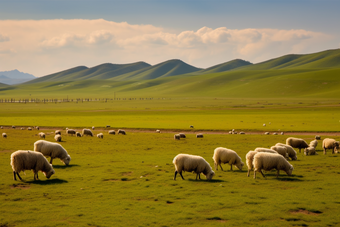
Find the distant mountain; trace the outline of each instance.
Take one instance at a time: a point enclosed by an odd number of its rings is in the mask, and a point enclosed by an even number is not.
[[[227,71],[244,66],[251,65],[253,64],[249,62],[239,59],[234,59],[236,60],[229,61],[225,63],[219,64],[208,68],[200,71],[199,73],[203,73],[207,74],[208,73],[214,73]]]
[[[6,84],[10,85],[23,83],[30,80],[35,79],[36,77],[30,74],[21,72],[15,69],[16,70],[8,71],[4,71],[0,72],[0,82]]]

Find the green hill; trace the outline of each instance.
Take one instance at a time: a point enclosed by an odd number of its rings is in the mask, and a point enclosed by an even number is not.
[[[199,73],[206,74],[211,73],[215,73],[227,71],[238,68],[243,66],[252,65],[250,62],[239,59],[236,59],[228,62],[213,66],[203,70],[199,71]]]

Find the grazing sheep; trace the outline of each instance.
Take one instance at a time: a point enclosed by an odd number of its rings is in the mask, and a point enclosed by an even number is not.
[[[2,137],[5,138],[7,138],[7,134],[6,133],[2,133]]]
[[[1,129],[3,129],[3,126],[0,126]]]
[[[315,138],[315,140],[311,141],[309,145],[309,147],[313,147],[316,148],[318,144],[318,142]]]
[[[108,134],[112,134],[115,135],[115,130],[110,130],[109,129]]]
[[[248,169],[248,171],[247,176],[249,177],[250,172],[253,168],[253,159],[255,154],[259,152],[255,151],[251,151],[253,150],[249,151],[246,155],[246,162]]]
[[[240,170],[242,170],[242,168],[244,165],[244,164],[241,159],[236,152],[230,149],[225,148],[221,147],[219,147],[214,150],[213,161],[214,159],[215,170],[218,170],[218,165],[220,166],[222,171],[223,171],[221,164],[228,163],[231,167],[230,171],[231,170],[234,170],[232,169],[232,165],[234,165]]]
[[[81,133],[77,132],[76,133],[76,137],[82,137]]]
[[[290,137],[286,139],[286,144],[289,145],[294,148],[298,148],[299,149],[299,153],[301,153],[301,149],[307,148],[308,146],[307,142],[305,140],[298,138]]]
[[[103,140],[103,133],[101,133],[97,134],[98,139],[99,138],[102,138]]]
[[[320,135],[316,135],[315,138],[317,140],[321,140],[321,136]]]
[[[287,159],[289,159],[288,152],[287,153],[287,148],[282,146],[272,146],[270,149],[275,151]]]
[[[37,134],[41,137],[40,138],[46,139],[45,138],[45,133],[41,132]]]
[[[67,129],[66,132],[66,134],[71,135],[76,135],[76,131],[73,129]]]
[[[277,169],[277,178],[279,175],[279,171],[281,170],[285,171],[288,175],[292,175],[293,167],[282,155],[269,153],[258,152],[258,153],[254,155],[253,165],[254,167],[254,179],[256,179],[256,172],[260,172],[265,179],[265,176],[262,171],[262,170],[269,171],[273,169]]]
[[[16,175],[18,176],[21,181],[22,179],[19,174],[22,171],[29,170],[33,170],[34,174],[34,180],[38,180],[38,173],[39,171],[43,172],[45,176],[49,179],[55,172],[51,164],[49,164],[47,160],[41,153],[33,151],[28,151],[20,150],[13,152],[11,155],[11,164],[13,171],[13,176],[15,181],[16,179]]]
[[[276,143],[278,144],[275,144],[275,146],[282,146],[286,148],[287,150],[288,156],[293,160],[297,160],[297,154],[295,150],[289,145],[284,144],[280,143]]]
[[[304,154],[307,155],[317,155],[316,150],[315,152],[315,147],[310,146],[310,147],[304,149]]]
[[[92,130],[95,130],[95,128],[96,127],[92,126]]]
[[[17,127],[13,125],[12,128],[15,129]]]
[[[242,131],[238,134],[243,134],[244,135],[246,133]]]
[[[26,129],[31,131],[32,129],[33,128],[29,127]]]
[[[203,158],[200,156],[185,154],[179,154],[173,159],[173,163],[175,166],[175,171],[174,180],[176,180],[176,176],[178,172],[181,176],[184,181],[184,178],[182,174],[182,171],[193,172],[197,173],[196,174],[196,181],[198,176],[200,180],[200,173],[202,173],[206,176],[207,180],[211,180],[212,178],[215,174],[208,162]]]
[[[82,132],[82,136],[86,135],[89,136],[93,137],[93,134],[91,130],[89,129],[83,129]]]
[[[55,132],[56,136],[57,134],[61,135],[61,131],[60,130],[56,130]]]
[[[268,132],[263,133],[266,135],[270,135],[270,133]]]
[[[284,135],[284,132],[281,132],[281,135]]]
[[[110,128],[110,125],[106,125],[106,128]]]
[[[57,136],[56,134],[54,138],[56,142],[61,142],[62,138],[61,135],[57,134]]]
[[[264,128],[266,125],[267,124],[263,124]]]
[[[196,138],[203,138],[203,134],[199,133],[201,134],[196,134]]]
[[[24,130],[23,126],[22,128],[19,129]]]
[[[258,152],[273,153],[278,154],[278,152],[274,150],[267,148],[266,148],[259,147],[254,150],[254,151]]]
[[[161,131],[160,130],[156,130],[156,133],[160,133]]]
[[[59,158],[65,165],[69,165],[71,158],[68,154],[67,152],[60,144],[47,141],[43,140],[39,140],[34,143],[34,151],[41,152],[43,155],[51,157],[50,164],[52,164],[52,160],[55,158]]]
[[[182,138],[186,138],[186,135],[183,133],[179,133],[181,139]]]
[[[273,135],[278,135],[278,133],[274,132]]]
[[[174,137],[175,140],[180,140],[180,138],[181,138],[179,134],[175,134]]]
[[[40,129],[39,126],[36,126],[36,129],[39,130]]]
[[[328,149],[332,149],[332,154],[337,153],[338,153],[339,145],[339,141],[335,141],[334,139],[327,138],[326,137],[323,141],[322,147],[324,151],[324,154],[326,154],[326,150]]]
[[[233,132],[231,131],[229,131],[229,134],[233,134]]]
[[[119,129],[117,132],[117,134],[127,135],[125,134],[127,133],[123,130]]]
[[[190,125],[190,128],[194,128],[194,126],[192,125]]]

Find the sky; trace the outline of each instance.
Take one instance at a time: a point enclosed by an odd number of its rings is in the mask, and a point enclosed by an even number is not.
[[[340,0],[29,0],[0,0],[0,71],[18,70],[39,77],[79,66],[92,67],[103,63],[124,64],[143,61],[153,65],[172,59],[179,59],[198,68],[206,68],[236,59],[242,59],[253,63],[257,63],[288,54],[305,54],[340,48]]]

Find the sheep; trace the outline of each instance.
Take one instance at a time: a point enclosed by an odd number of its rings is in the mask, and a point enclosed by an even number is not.
[[[22,128],[21,126],[20,130],[24,130],[23,126]]]
[[[5,138],[7,138],[7,134],[6,133],[2,133],[2,137]]]
[[[186,138],[186,135],[183,133],[179,133],[181,139],[182,138]]]
[[[76,131],[73,129],[67,129],[66,132],[66,134],[72,135],[76,135]]]
[[[310,147],[304,149],[304,154],[307,155],[317,155],[316,150],[315,152],[315,147],[310,146]]]
[[[173,159],[173,163],[175,166],[175,171],[174,180],[176,180],[176,176],[178,172],[181,176],[184,181],[184,178],[182,174],[182,171],[193,172],[197,173],[196,174],[196,181],[198,176],[200,180],[200,173],[202,173],[206,176],[207,180],[211,180],[215,174],[208,162],[202,157],[200,156],[185,154],[179,154]]]
[[[286,133],[282,132],[281,131],[281,135],[284,135]]]
[[[256,172],[260,172],[264,178],[266,178],[262,171],[262,170],[269,171],[273,169],[277,169],[277,178],[279,175],[279,171],[281,170],[285,171],[288,175],[292,175],[292,171],[294,170],[293,166],[281,155],[277,154],[259,152],[254,155],[253,165],[254,167],[254,179],[256,179]]]
[[[102,138],[103,140],[103,133],[101,133],[97,134],[98,139],[99,138]]]
[[[106,125],[106,128],[110,128],[110,125]]]
[[[95,128],[96,127],[92,126],[92,130],[95,130]]]
[[[278,133],[276,132],[274,132],[273,135],[278,135]]]
[[[263,127],[267,126],[265,125],[267,124],[263,124]]]
[[[247,176],[249,177],[250,172],[253,168],[253,159],[255,154],[259,152],[255,151],[252,150],[250,151],[246,154],[246,162],[248,169],[248,171]]]
[[[117,132],[117,134],[127,135],[125,134],[127,133],[123,130],[119,129]]]
[[[81,133],[77,132],[76,133],[76,137],[82,137]]]
[[[3,129],[3,126],[0,126],[1,129]]]
[[[321,140],[321,136],[320,135],[316,135],[315,138],[317,140]]]
[[[266,135],[270,135],[270,133],[268,132],[263,133]]]
[[[36,129],[39,130],[40,129],[39,126],[36,126]]]
[[[215,170],[218,170],[218,165],[220,166],[222,171],[223,171],[221,164],[228,163],[231,167],[231,171],[233,170],[231,165],[235,165],[239,170],[242,170],[242,168],[244,165],[244,164],[241,159],[236,152],[230,149],[225,148],[221,147],[219,147],[214,150],[213,161],[214,159]]]
[[[16,175],[18,176],[21,181],[22,181],[22,179],[19,174],[22,171],[29,170],[33,170],[34,174],[34,180],[38,180],[38,173],[39,171],[43,172],[47,179],[49,179],[55,172],[51,164],[49,164],[47,160],[41,153],[33,151],[20,150],[13,152],[11,155],[11,164],[13,171],[13,177],[15,181],[16,179]]]
[[[231,131],[229,131],[229,134],[233,134],[233,132]]]
[[[33,129],[30,127],[28,127],[27,130],[31,131]]]
[[[196,138],[203,138],[203,134],[199,133],[200,134],[196,134]]]
[[[61,135],[61,131],[60,130],[56,130],[55,132],[56,136],[57,134]]]
[[[289,154],[288,156],[287,148],[282,146],[272,146],[270,149],[275,151],[279,154],[286,158],[287,159],[289,159]]]
[[[297,160],[297,154],[295,150],[289,145],[284,144],[280,143],[276,143],[278,144],[275,144],[275,146],[282,146],[286,148],[287,150],[288,155],[291,159],[292,160]]]
[[[318,142],[315,138],[315,140],[312,140],[309,145],[309,147],[313,147],[316,148],[318,144]]]
[[[40,138],[46,139],[45,138],[45,133],[41,132],[37,134],[41,137]]]
[[[156,130],[156,133],[161,133],[160,130]]]
[[[89,129],[83,129],[82,132],[82,136],[86,135],[89,136],[93,137],[93,134],[91,130]]]
[[[60,144],[47,141],[43,140],[39,140],[34,143],[34,151],[41,152],[43,155],[51,157],[50,163],[51,165],[54,158],[59,158],[65,165],[69,165],[71,158],[68,154],[66,150]]]
[[[180,140],[180,138],[181,138],[179,134],[175,134],[174,137],[175,140]]]
[[[54,138],[56,142],[61,142],[62,138],[61,135],[57,134],[57,136],[56,134]]]
[[[108,134],[112,134],[115,135],[115,130],[110,130],[109,129]]]
[[[13,125],[12,128],[15,129],[17,127]]]
[[[274,150],[266,148],[259,147],[254,150],[254,151],[258,152],[273,153],[278,154],[278,152]]]
[[[293,148],[297,148],[299,149],[299,153],[301,153],[301,149],[307,148],[308,146],[307,142],[305,140],[298,138],[290,137],[286,139],[286,144],[292,146]]]
[[[242,131],[238,134],[243,134],[244,135],[246,133]]]
[[[194,126],[192,125],[190,125],[190,128],[194,128]]]
[[[326,138],[323,140],[322,147],[324,151],[323,153],[326,154],[326,150],[328,149],[332,149],[332,154],[337,153],[338,153],[339,145],[339,141],[335,141],[334,139]]]

